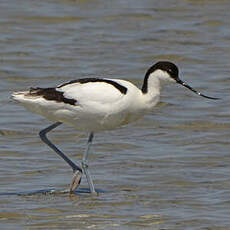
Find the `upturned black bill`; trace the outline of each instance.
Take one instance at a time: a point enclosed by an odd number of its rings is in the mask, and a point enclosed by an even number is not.
[[[202,96],[202,97],[214,100],[218,100],[221,98],[210,97],[203,94],[197,91],[181,80],[179,79],[178,78],[177,83],[178,83],[185,87],[189,89],[200,96]]]

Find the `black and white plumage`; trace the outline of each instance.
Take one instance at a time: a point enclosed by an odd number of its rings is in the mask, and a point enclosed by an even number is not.
[[[81,177],[82,168],[86,175],[90,190],[93,194],[95,191],[94,186],[88,170],[87,160],[90,146],[92,142],[94,132],[105,130],[110,130],[137,120],[153,109],[159,101],[161,86],[167,83],[178,83],[191,90],[200,96],[212,99],[218,99],[203,95],[179,79],[179,71],[176,65],[170,62],[163,61],[155,64],[149,68],[145,75],[141,90],[128,81],[118,79],[96,78],[87,78],[75,80],[65,83],[54,88],[32,88],[27,91],[13,93],[11,97],[33,112],[41,115],[56,123],[41,131],[40,135],[43,141],[47,144],[63,158],[72,168],[75,173],[71,186],[71,192],[76,188]],[[63,123],[69,124],[78,130],[83,130],[90,133],[87,150],[83,156],[81,167],[76,165],[51,143],[46,137],[46,133]]]

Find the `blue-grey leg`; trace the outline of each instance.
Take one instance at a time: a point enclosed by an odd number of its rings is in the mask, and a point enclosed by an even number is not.
[[[84,152],[82,160],[82,168],[86,176],[89,187],[91,193],[96,193],[92,179],[90,173],[88,169],[88,156],[92,142],[94,134],[95,133],[91,132],[88,139],[86,151]]]
[[[52,143],[50,141],[47,137],[46,134],[58,126],[62,124],[61,122],[57,122],[40,131],[39,133],[41,140],[45,143],[52,149],[61,157],[69,164],[72,169],[74,173],[74,175],[72,181],[70,185],[70,192],[72,192],[79,186],[81,179],[82,171],[83,170],[72,161],[62,152]]]

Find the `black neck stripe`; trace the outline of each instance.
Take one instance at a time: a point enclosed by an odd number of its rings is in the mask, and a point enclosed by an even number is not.
[[[71,84],[77,83],[84,84],[92,82],[102,82],[113,85],[115,88],[119,90],[122,94],[126,94],[127,92],[127,88],[116,82],[112,80],[107,79],[95,78],[82,78],[84,79],[79,79],[68,82],[61,85],[56,88],[60,88],[65,86]]]

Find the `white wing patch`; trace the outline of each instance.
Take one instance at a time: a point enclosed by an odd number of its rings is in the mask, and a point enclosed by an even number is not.
[[[78,83],[74,83],[66,85],[60,88],[55,89],[62,92],[64,92],[64,96],[67,98],[75,99],[77,102],[77,104],[82,104],[93,103],[91,102],[102,104],[113,103],[122,99],[125,96],[119,90],[112,85],[105,82],[89,82],[84,84]]]

